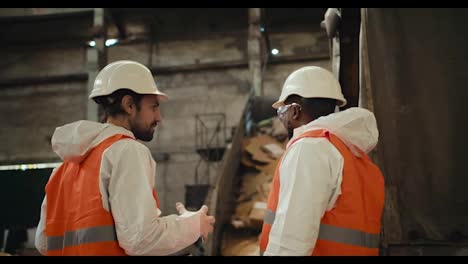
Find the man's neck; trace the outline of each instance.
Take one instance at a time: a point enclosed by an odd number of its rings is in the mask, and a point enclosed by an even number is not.
[[[108,117],[106,121],[106,123],[107,123],[118,126],[123,127],[128,130],[131,130],[129,121],[127,118],[120,116],[116,116],[118,117]]]
[[[298,127],[300,127],[304,125],[308,124],[316,119],[311,117],[305,116],[299,121],[299,123]]]

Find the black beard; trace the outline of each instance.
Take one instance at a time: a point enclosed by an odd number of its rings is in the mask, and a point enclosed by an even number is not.
[[[148,142],[152,140],[154,136],[154,133],[153,133],[149,130],[140,129],[138,125],[138,123],[131,121],[130,120],[131,130],[134,135],[136,139],[143,141]]]
[[[288,137],[290,140],[293,136],[293,129],[287,129],[288,131]]]
[[[293,136],[294,132],[294,130],[289,122],[288,122],[287,127],[286,127],[287,129],[289,141]]]
[[[152,140],[154,135],[152,133],[145,131],[138,131],[134,130],[132,131],[136,139],[143,141],[148,142]]]

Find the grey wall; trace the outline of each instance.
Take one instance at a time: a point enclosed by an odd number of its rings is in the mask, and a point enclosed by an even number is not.
[[[50,137],[56,127],[85,118],[87,100],[86,79],[64,80],[56,82],[47,81],[47,77],[86,73],[86,48],[81,44],[51,45],[40,48],[6,48],[1,50],[0,77],[0,117],[1,122],[0,133],[2,139],[0,149],[0,164],[14,164],[24,161],[35,161],[39,162],[57,159],[50,146]],[[174,202],[184,200],[184,185],[193,183],[196,165],[200,158],[195,151],[195,114],[214,113],[225,113],[228,130],[236,126],[245,104],[250,87],[248,64],[232,67],[215,67],[211,69],[180,72],[154,72],[157,85],[170,96],[171,100],[161,105],[163,119],[152,142],[146,143],[156,157],[161,153],[166,153],[170,156],[168,161],[158,161],[156,187],[161,200],[164,213],[175,213]],[[241,33],[210,35],[189,39],[159,41],[155,43],[143,42],[120,45],[108,48],[108,62],[123,59],[131,59],[155,67],[175,67],[208,63],[219,63],[248,61],[246,49],[246,31]],[[277,62],[267,66],[264,75],[264,87],[265,95],[278,96],[283,82],[289,73],[303,65],[318,65],[330,69],[329,61],[322,56],[328,54],[328,43],[323,33],[303,32],[280,32],[271,34],[271,44],[280,50],[280,56],[292,56],[296,58],[313,58],[314,54],[322,54],[321,60],[294,60],[287,62]],[[31,77],[44,77],[43,83],[4,85],[12,80],[27,79]],[[216,166],[212,166],[208,173],[213,184]],[[200,172],[206,171],[202,165]]]

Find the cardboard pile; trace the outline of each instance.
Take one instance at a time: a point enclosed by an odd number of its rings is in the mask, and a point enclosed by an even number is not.
[[[257,132],[255,136],[244,139],[239,176],[240,182],[235,211],[231,218],[231,232],[243,232],[248,231],[249,235],[230,241],[228,237],[223,240],[223,255],[236,256],[255,254],[258,255],[258,236],[261,230],[263,224],[263,220],[266,208],[266,204],[271,187],[271,183],[275,172],[276,166],[284,151],[287,141],[287,132],[279,120],[276,117],[262,121],[257,124]]]
[[[244,231],[238,231],[236,232],[231,230],[230,232],[224,232],[223,237],[223,244],[221,250],[222,256],[259,256],[260,253],[258,244],[258,240],[256,236],[254,236],[248,232]]]

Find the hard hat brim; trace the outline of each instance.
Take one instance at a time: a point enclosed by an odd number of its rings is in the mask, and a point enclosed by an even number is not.
[[[284,103],[285,99],[281,99],[272,104],[272,106],[274,109],[278,109],[280,106],[284,105]],[[330,98],[333,99],[337,100],[337,105],[338,107],[342,107],[346,105],[347,103],[346,98],[344,101],[339,99],[334,98]]]
[[[158,98],[160,102],[164,102],[169,100],[169,98],[167,94],[161,92],[157,92],[156,95],[158,95]]]
[[[149,93],[149,94],[153,95],[157,95],[160,102],[164,102],[169,100],[169,96],[167,94],[157,91],[159,92]],[[106,93],[94,93],[96,94],[92,94],[87,98],[92,99],[96,97],[110,95]]]
[[[277,109],[284,104],[284,101],[278,101],[273,104],[272,105],[273,108],[276,109]]]

